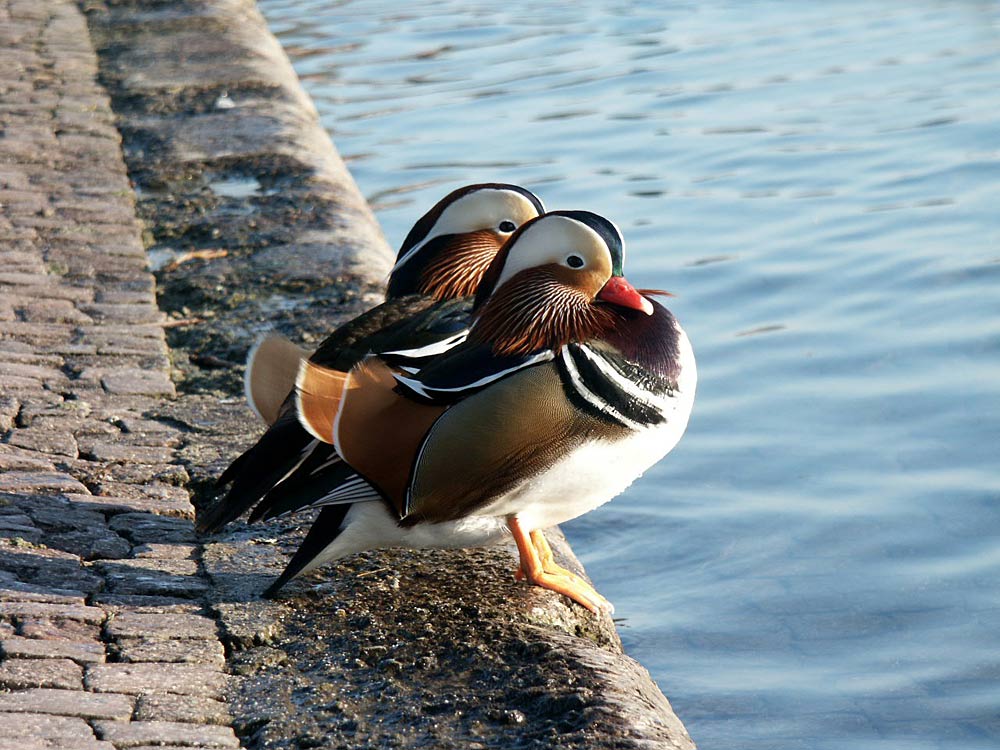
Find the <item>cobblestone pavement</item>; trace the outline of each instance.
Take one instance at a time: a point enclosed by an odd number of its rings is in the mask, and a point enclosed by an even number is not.
[[[201,603],[208,584],[201,574],[184,469],[173,463],[173,452],[186,438],[179,428],[146,416],[153,405],[174,394],[163,328],[108,99],[95,80],[97,65],[83,16],[69,0],[0,0],[0,583],[0,750],[141,748],[161,744],[219,748],[238,746],[222,696],[229,679],[215,621]]]

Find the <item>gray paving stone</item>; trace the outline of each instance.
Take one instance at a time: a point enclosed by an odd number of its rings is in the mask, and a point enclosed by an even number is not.
[[[132,719],[143,721],[156,721],[179,722],[198,724],[213,724],[228,726],[232,719],[226,703],[209,698],[159,693],[139,695]]]
[[[158,495],[129,497],[97,495],[82,495],[70,494],[66,496],[79,506],[95,510],[110,515],[125,513],[157,514],[182,518],[193,518],[194,510],[186,493],[178,488],[173,488],[179,491],[172,496],[162,492]]]
[[[96,740],[72,740],[6,739],[0,738],[0,750],[117,750],[112,743]],[[160,748],[148,748],[145,750],[164,750]],[[141,748],[134,749],[141,750]]]
[[[0,601],[33,602],[56,604],[84,606],[86,596],[83,592],[14,581],[0,581]]]
[[[69,434],[42,429],[31,428],[15,429],[9,437],[8,444],[18,447],[51,455],[58,455],[76,457],[78,452],[76,440]]]
[[[115,516],[109,523],[110,528],[128,539],[134,544],[179,542],[184,543],[196,543],[196,536],[191,522],[182,519],[142,513],[128,513]]]
[[[54,716],[42,713],[0,713],[0,738],[7,742],[19,740],[29,740],[38,742],[63,743],[77,743],[81,750],[89,750],[96,738],[89,724],[82,719],[74,717]]]
[[[66,690],[37,688],[11,693],[0,693],[0,712],[26,712],[92,719],[128,720],[132,716],[135,700],[134,696],[106,693],[100,694],[74,690]]]
[[[150,614],[175,613],[191,615],[204,613],[204,606],[198,601],[176,597],[164,596],[102,593],[92,597],[92,604],[100,607],[111,613],[131,612],[137,614]]]
[[[173,436],[180,437],[183,433],[176,427],[154,419],[147,419],[138,414],[120,416],[118,420],[125,432],[131,434],[140,434],[163,433]]]
[[[84,642],[100,640],[101,626],[70,620],[50,620],[43,618],[25,618],[19,620],[16,630],[18,635],[28,638],[49,641],[57,641]]]
[[[25,471],[13,470],[0,474],[0,492],[29,493],[72,493],[87,494],[87,488],[73,477],[59,472]]]
[[[105,527],[104,517],[99,513],[80,508],[72,504],[64,497],[37,497],[27,498],[16,501],[17,505],[25,510],[37,525],[49,531],[66,531],[86,529],[94,526]]]
[[[22,539],[32,543],[36,543],[41,540],[42,534],[42,530],[33,525],[30,518],[17,516],[0,516],[0,537]]]
[[[93,665],[87,667],[85,681],[87,689],[96,692],[108,692],[134,694],[161,692],[217,698],[221,698],[226,688],[228,679],[227,675],[213,668],[199,665],[130,663]]]
[[[123,461],[156,464],[163,464],[172,462],[174,452],[169,448],[133,445],[106,441],[81,441],[80,453],[90,460],[105,462],[119,462]]]
[[[62,344],[68,344],[74,335],[68,326],[15,320],[0,322],[0,335],[14,340],[28,342],[38,346],[50,347]],[[5,380],[5,388],[10,389],[15,378],[11,377]],[[39,382],[31,378],[31,382]]]
[[[211,725],[201,725],[176,722],[150,721],[116,722],[98,721],[93,724],[96,734],[103,739],[110,741],[118,748],[134,748],[146,745],[178,745],[188,747],[221,748],[239,748],[239,742],[231,728]]]
[[[149,543],[136,546],[132,551],[132,556],[138,558],[185,560],[197,560],[199,553],[197,545],[191,544],[168,544]]]
[[[122,639],[115,642],[112,647],[116,661],[128,663],[150,662],[196,664],[211,666],[221,669],[225,666],[225,654],[221,643],[217,640],[168,640]]]
[[[145,464],[126,462],[102,463],[94,462],[90,464],[94,469],[84,478],[89,485],[99,481],[110,481],[137,486],[142,486],[150,483],[161,482],[182,485],[186,484],[190,478],[184,467],[179,464]]]
[[[93,303],[81,305],[81,309],[95,320],[125,323],[155,323],[162,320],[162,312],[148,301],[140,303]]]
[[[44,618],[50,620],[70,620],[93,624],[101,624],[105,618],[105,612],[101,609],[96,607],[64,604],[57,604],[38,602],[0,601],[0,619],[21,618]]]
[[[82,559],[89,561],[105,559],[119,559],[129,554],[132,546],[123,538],[108,529],[103,525],[53,533],[48,531],[44,537],[45,543],[80,555]]]
[[[183,502],[193,515],[193,507],[191,507],[188,493],[184,488],[163,483],[153,483],[141,485],[134,485],[111,480],[102,480],[97,485],[97,489],[91,494],[113,497],[150,501],[166,501],[176,503]],[[177,515],[179,514],[165,512],[160,515]],[[156,513],[155,509],[151,512]]]
[[[0,380],[9,376],[27,377],[36,379],[46,384],[52,384],[62,386],[69,381],[59,368],[59,363],[44,365],[30,363],[10,361],[10,357],[0,358]],[[8,296],[6,301],[13,304],[14,309],[18,309],[17,301]]]
[[[83,668],[75,662],[68,659],[16,659],[10,658],[0,663],[0,687],[9,690],[17,690],[31,688],[57,688],[71,690],[82,690]]]
[[[62,658],[69,659],[79,664],[101,663],[105,662],[105,647],[103,643],[98,641],[76,641],[26,638],[22,637],[11,637],[0,640],[0,656],[7,658],[29,659],[34,658]]]
[[[115,639],[141,638],[146,640],[203,639],[217,641],[217,625],[214,619],[205,616],[177,614],[140,614],[124,612],[108,620],[105,630],[110,638]]]
[[[129,559],[113,561],[100,561],[95,564],[100,572],[104,575],[108,591],[117,594],[158,595],[185,598],[195,598],[204,595],[208,590],[207,581],[197,576],[198,569],[195,561],[147,559]]]
[[[153,396],[175,396],[174,386],[167,375],[162,372],[140,370],[140,369],[127,368],[121,370],[109,372],[102,374],[100,381],[105,390],[112,394],[131,394]]]

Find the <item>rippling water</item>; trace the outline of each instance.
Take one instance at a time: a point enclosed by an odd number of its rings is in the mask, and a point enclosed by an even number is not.
[[[682,444],[625,495],[565,528],[600,590],[617,604],[627,649],[652,670],[702,750],[807,748],[994,749],[1000,746],[1000,109],[1000,9],[993,3],[628,2],[535,3],[262,0],[261,4],[393,244],[398,245],[412,221],[449,189],[467,182],[498,180],[525,183],[552,207],[593,209],[614,219],[627,234],[629,278],[638,285],[666,287],[680,295],[671,304],[696,346],[701,380],[695,412]]]

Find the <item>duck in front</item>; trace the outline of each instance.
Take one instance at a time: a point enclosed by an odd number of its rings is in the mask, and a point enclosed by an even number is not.
[[[313,503],[324,508],[284,572],[265,593],[272,596],[292,578],[344,556],[365,550],[390,547],[443,548],[482,546],[512,536],[519,551],[518,577],[565,595],[594,612],[611,606],[590,584],[555,563],[542,530],[581,515],[612,499],[673,448],[684,432],[693,403],[697,376],[693,351],[683,330],[665,306],[632,287],[623,276],[623,240],[613,222],[587,211],[556,211],[528,221],[513,234],[487,269],[476,295],[468,337],[417,367],[401,362],[393,352],[371,355],[345,371],[304,360],[297,379],[297,412],[301,423],[316,439],[332,444],[346,466],[343,476]],[[284,512],[279,503],[264,510],[264,518]]]

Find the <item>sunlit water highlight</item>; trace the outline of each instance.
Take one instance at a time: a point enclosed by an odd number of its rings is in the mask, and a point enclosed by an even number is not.
[[[1000,220],[1000,9],[989,3],[628,2],[532,3],[263,0],[262,5],[363,190],[374,203],[391,244],[398,245],[412,221],[450,188],[470,182],[501,179],[530,186],[552,207],[593,209],[614,219],[626,233],[628,276],[639,286],[665,287],[680,295],[670,302],[696,346],[701,380],[695,414],[681,446],[622,497],[565,528],[600,590],[617,604],[627,650],[650,668],[703,750],[773,750],[843,748],[985,750],[1000,747]]]

